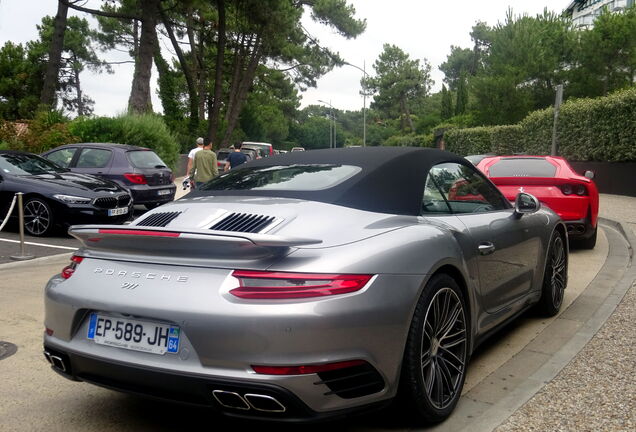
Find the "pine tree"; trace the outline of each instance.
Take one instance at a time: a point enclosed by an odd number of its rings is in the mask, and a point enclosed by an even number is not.
[[[453,115],[452,96],[451,92],[446,89],[445,85],[442,86],[441,107],[441,111],[440,116],[442,120],[450,119]]]

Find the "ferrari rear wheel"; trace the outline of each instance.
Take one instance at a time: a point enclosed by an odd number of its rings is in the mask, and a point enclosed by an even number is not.
[[[430,423],[440,422],[450,415],[458,401],[463,387],[469,354],[469,335],[467,313],[464,297],[455,280],[446,274],[437,274],[428,282],[417,304],[409,333],[405,354],[403,377],[404,390],[410,402],[422,419]]]
[[[567,254],[565,244],[562,236],[559,232],[555,231],[552,236],[548,253],[544,275],[541,298],[537,306],[540,313],[547,316],[553,316],[557,314],[562,304],[567,280]]]

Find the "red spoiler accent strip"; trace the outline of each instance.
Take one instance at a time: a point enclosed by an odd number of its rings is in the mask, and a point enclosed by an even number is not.
[[[181,233],[175,232],[152,231],[136,230],[129,230],[107,229],[100,229],[97,231],[101,234],[106,234],[129,235],[142,236],[165,237],[179,237]]]

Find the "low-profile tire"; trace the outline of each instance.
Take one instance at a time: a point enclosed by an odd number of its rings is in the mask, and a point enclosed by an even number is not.
[[[407,341],[403,366],[401,387],[402,395],[406,399],[420,419],[428,423],[438,423],[447,418],[456,406],[462,391],[469,357],[470,337],[469,316],[464,297],[456,281],[446,274],[439,274],[432,277],[427,284],[416,306]]]
[[[558,313],[563,302],[564,294],[567,282],[567,271],[568,261],[566,245],[562,235],[556,230],[552,235],[546,261],[546,264],[542,286],[542,292],[540,300],[537,306],[538,313],[547,316],[553,316]]]
[[[29,235],[36,236],[46,236],[52,233],[54,226],[54,214],[52,208],[43,198],[28,198],[24,204],[24,229]]]

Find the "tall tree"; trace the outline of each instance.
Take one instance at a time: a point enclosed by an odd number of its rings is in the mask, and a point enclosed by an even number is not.
[[[50,107],[55,107],[55,94],[57,89],[59,72],[64,41],[68,11],[68,2],[59,0],[58,3],[58,9],[54,20],[53,31],[51,36],[48,54],[48,58],[42,91],[40,97],[40,102],[44,105]]]
[[[441,111],[440,116],[442,120],[446,120],[453,116],[452,96],[449,90],[447,90],[445,85],[442,85],[441,96]]]
[[[87,20],[73,16],[68,18],[66,24],[67,30],[62,49],[60,61],[58,84],[63,107],[71,111],[75,111],[80,116],[92,113],[92,106],[94,102],[88,96],[84,94],[81,85],[80,74],[87,68],[95,72],[113,72],[109,65],[97,57],[96,48],[97,40],[95,31],[91,29]],[[37,26],[40,40],[29,43],[30,51],[37,56],[46,59],[46,53],[50,52],[50,45],[55,28],[54,18],[48,17],[42,18],[42,23]]]
[[[9,120],[15,120],[32,118],[39,104],[44,75],[45,63],[38,61],[37,57],[31,54],[23,45],[6,42],[4,46],[0,47],[0,119]]]
[[[456,46],[451,46],[451,53],[447,56],[447,60],[438,67],[445,75],[444,81],[448,84],[450,90],[457,90],[459,80],[462,74],[466,75],[469,73],[473,75],[472,71],[474,67],[474,51],[468,48],[464,49]]]
[[[134,11],[128,11],[121,8],[117,9],[109,8],[107,3],[104,10],[86,8],[66,0],[59,0],[70,8],[97,16],[137,21],[141,22],[141,29],[131,89],[128,105],[129,111],[139,113],[152,111],[150,92],[150,81],[152,64],[157,42],[156,26],[159,20],[160,9],[159,8],[161,0],[138,0],[138,9]]]
[[[455,108],[455,115],[461,115],[466,113],[467,106],[468,102],[468,91],[466,81],[466,74],[464,71],[460,76],[458,81],[457,90],[457,96]]]
[[[372,106],[383,112],[390,117],[397,113],[399,116],[402,130],[414,131],[410,107],[415,99],[427,96],[434,81],[430,77],[431,66],[425,58],[421,66],[419,60],[411,60],[409,55],[395,45],[385,44],[383,51],[373,65],[377,76],[361,79],[364,88],[372,90],[375,94]]]
[[[592,29],[580,31],[579,45],[576,54],[576,65],[571,71],[570,78],[571,84],[569,90],[570,94],[580,97],[590,97],[605,95],[612,91],[632,85],[636,79],[636,4],[622,13],[611,13],[605,9],[595,21]]]

